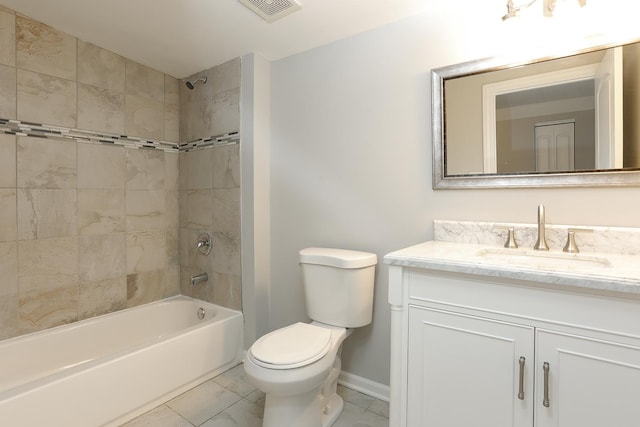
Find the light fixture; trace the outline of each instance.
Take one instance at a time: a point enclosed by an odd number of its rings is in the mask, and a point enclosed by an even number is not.
[[[533,5],[537,0],[533,0],[528,3],[517,6],[514,4],[513,0],[508,0],[507,5],[507,13],[502,18],[503,21],[513,17],[517,17],[521,10],[526,9]],[[549,17],[553,16],[554,12],[556,8],[556,3],[559,1],[563,3],[567,3],[567,0],[543,0],[543,15]],[[585,7],[587,0],[577,0],[580,7]]]
[[[549,17],[553,16],[562,10],[566,12],[569,11],[569,14],[572,9],[568,4],[569,2],[566,0],[544,0],[544,5],[543,10],[544,16]],[[586,0],[578,0],[579,7],[584,7],[586,4]],[[562,5],[562,8],[558,8],[556,7]]]
[[[518,13],[523,9],[525,9],[529,7],[538,0],[533,0],[527,4],[525,5],[515,6],[513,0],[508,0],[507,5],[507,14],[505,14],[502,18],[503,22],[504,21],[510,18],[518,16]]]

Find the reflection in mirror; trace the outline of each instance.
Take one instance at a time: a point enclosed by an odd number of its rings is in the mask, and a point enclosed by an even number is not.
[[[566,185],[619,184],[620,179],[605,172],[636,170],[640,168],[640,90],[640,43],[621,46],[610,46],[566,57],[514,66],[496,66],[489,60],[441,68],[433,71],[434,188],[448,188],[460,186],[498,186],[562,185],[564,176]],[[629,176],[621,180],[628,184]]]

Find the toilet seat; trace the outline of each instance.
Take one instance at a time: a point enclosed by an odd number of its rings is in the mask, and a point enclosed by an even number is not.
[[[331,343],[331,330],[310,324],[299,322],[287,327],[276,330],[258,339],[251,347],[250,354],[257,365],[272,369],[291,369],[308,365],[324,357],[330,349]]]

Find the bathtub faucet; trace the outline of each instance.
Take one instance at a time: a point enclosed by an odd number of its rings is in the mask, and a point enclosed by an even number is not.
[[[191,276],[191,285],[194,286],[198,284],[199,283],[208,281],[208,274],[205,272],[194,276]]]

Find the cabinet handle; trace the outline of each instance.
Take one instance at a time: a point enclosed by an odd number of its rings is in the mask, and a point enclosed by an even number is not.
[[[525,357],[521,356],[519,359],[519,389],[518,396],[517,396],[519,400],[524,400],[524,373],[525,361],[526,361]]]
[[[544,382],[544,389],[543,406],[548,408],[550,406],[549,393],[549,371],[550,367],[548,362],[544,362],[543,364]]]

